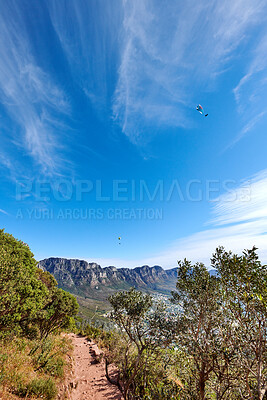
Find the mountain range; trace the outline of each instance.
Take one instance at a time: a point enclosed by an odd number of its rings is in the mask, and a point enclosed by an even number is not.
[[[56,278],[59,287],[75,295],[76,296],[80,307],[79,315],[91,323],[96,319],[102,323],[106,323],[105,313],[110,310],[110,306],[108,297],[118,290],[128,290],[132,287],[153,294],[161,293],[169,296],[171,291],[176,289],[177,273],[178,267],[167,270],[158,265],[151,267],[146,265],[132,269],[126,268],[118,268],[111,266],[103,268],[98,263],[88,263],[87,261],[76,259],[54,258],[46,258],[38,263],[39,268],[50,273]],[[217,270],[211,270],[210,273],[216,276]]]
[[[97,298],[97,293],[129,288],[134,287],[138,289],[149,291],[157,291],[169,293],[175,289],[177,278],[177,267],[172,269],[166,270],[159,266],[150,267],[146,265],[132,269],[126,268],[118,268],[111,266],[103,268],[96,263],[89,263],[83,260],[59,258],[47,258],[39,262],[38,266],[43,269],[51,273],[57,280],[59,287],[79,295],[92,295],[94,292]]]

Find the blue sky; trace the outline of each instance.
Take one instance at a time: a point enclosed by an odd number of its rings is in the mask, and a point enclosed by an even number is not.
[[[256,244],[262,260],[267,263],[267,164],[266,159],[267,137],[266,133],[267,113],[267,3],[261,0],[185,1],[109,1],[99,0],[37,1],[0,0],[0,141],[1,200],[0,209],[1,226],[30,245],[37,259],[53,256],[85,259],[99,262],[103,265],[130,266],[159,264],[166,268],[176,265],[176,260],[184,257],[209,264],[209,258],[219,244],[238,252]],[[206,119],[194,109],[199,102],[209,114]]]

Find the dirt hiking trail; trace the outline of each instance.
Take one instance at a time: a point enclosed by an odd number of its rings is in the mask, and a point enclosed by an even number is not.
[[[104,361],[97,363],[94,350],[98,350],[96,345],[80,335],[70,334],[69,337],[72,341],[74,349],[73,350],[73,365],[72,380],[69,385],[73,387],[71,391],[71,400],[122,400],[122,395],[116,386],[110,384],[106,378],[105,371]]]

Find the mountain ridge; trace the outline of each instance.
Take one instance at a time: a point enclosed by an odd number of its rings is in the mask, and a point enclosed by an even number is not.
[[[38,264],[39,268],[49,272],[56,278],[59,287],[75,295],[80,307],[79,315],[91,323],[95,318],[105,324],[107,323],[105,315],[110,309],[108,297],[119,290],[128,290],[132,287],[151,294],[164,294],[170,297],[171,291],[176,290],[177,276],[178,267],[165,270],[160,266],[156,265],[152,267],[146,265],[132,269],[128,268],[117,268],[114,266],[110,266],[102,268],[99,264],[78,259],[70,259],[55,257],[51,257],[41,260]]]
[[[108,287],[116,289],[123,289],[127,286],[133,286],[142,289],[147,289],[169,291],[174,290],[177,279],[177,267],[171,269],[165,270],[159,265],[151,266],[145,265],[131,269],[129,268],[117,268],[114,266],[102,267],[98,264],[94,262],[89,263],[86,260],[51,257],[39,261],[38,267],[51,273],[57,279],[59,286],[72,292],[86,292],[94,289],[97,290],[101,287]]]

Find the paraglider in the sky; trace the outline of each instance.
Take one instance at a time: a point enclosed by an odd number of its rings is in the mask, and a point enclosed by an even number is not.
[[[204,114],[204,111],[202,106],[200,105],[199,104],[196,108],[196,110],[206,117],[208,116],[208,114]]]
[[[121,243],[121,237],[118,237],[119,243],[120,245]]]

